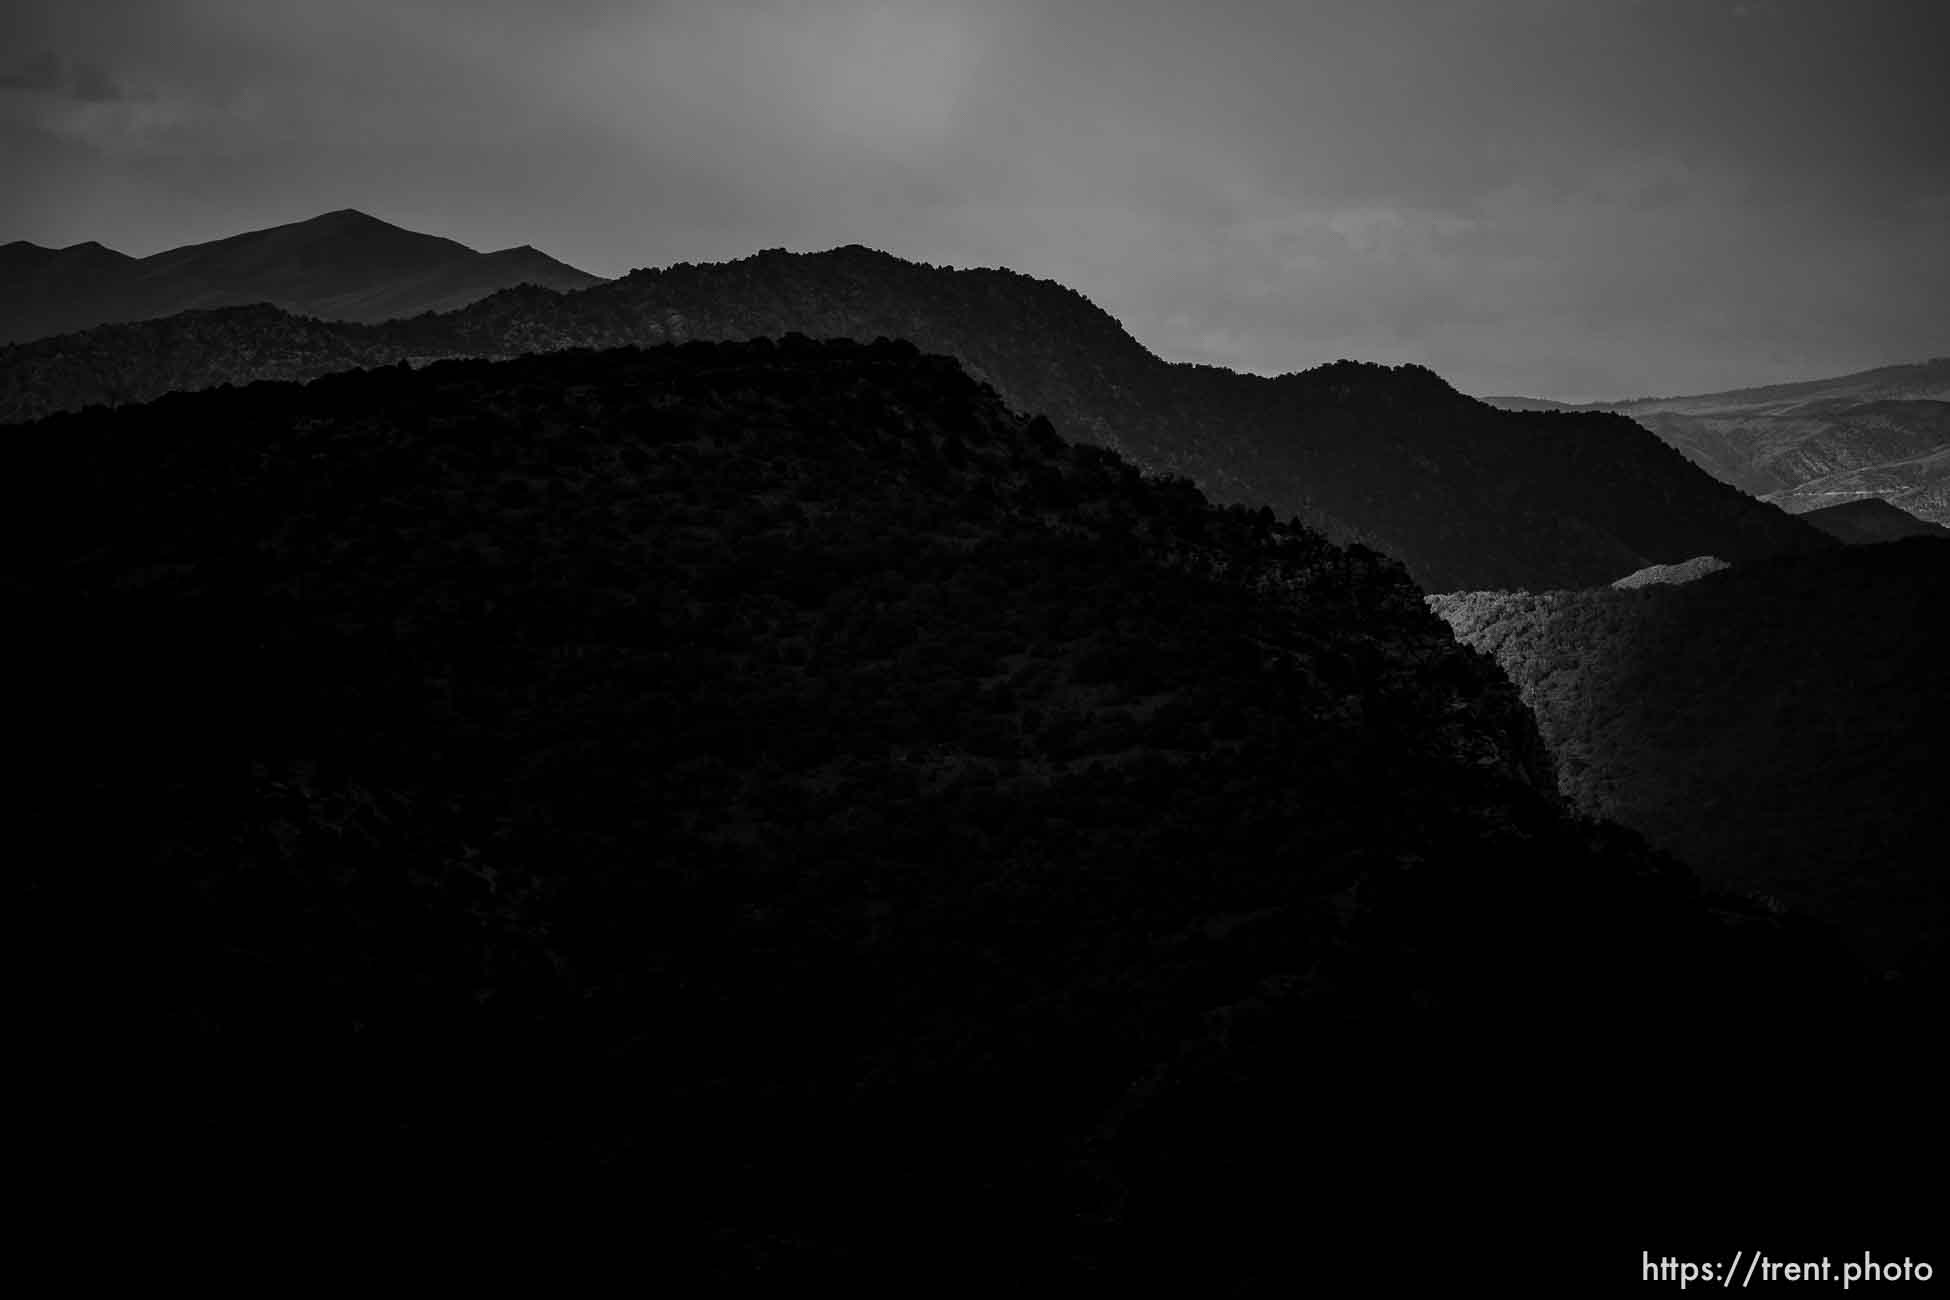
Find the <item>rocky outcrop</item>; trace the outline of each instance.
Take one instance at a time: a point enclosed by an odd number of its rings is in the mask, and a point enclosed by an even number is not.
[[[1728,568],[1728,563],[1714,556],[1700,556],[1677,564],[1648,566],[1614,582],[1610,586],[1619,589],[1630,589],[1657,584],[1679,584],[1694,581],[1709,574]]]

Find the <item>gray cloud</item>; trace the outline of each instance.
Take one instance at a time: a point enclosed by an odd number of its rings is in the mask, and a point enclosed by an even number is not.
[[[45,51],[21,62],[11,69],[0,73],[0,89],[57,92],[63,89],[66,83],[66,70],[64,62],[59,55],[51,51]]]
[[[1306,4],[1135,0],[556,0],[337,0],[29,0],[0,21],[0,48],[65,51],[59,67],[27,60],[7,75],[41,82],[0,100],[0,166],[21,179],[0,201],[0,239],[100,240],[136,253],[350,206],[486,248],[528,241],[597,272],[859,241],[933,263],[1010,266],[1087,292],[1161,355],[1273,372],[1349,355],[1430,363],[1464,389],[1588,397],[1713,389],[1950,351],[1950,110],[1936,63],[1947,23],[1934,0],[1843,5],[1814,0],[1320,0]]]
[[[68,90],[78,100],[97,103],[118,101],[126,97],[124,89],[99,65],[79,60],[71,66]]]
[[[0,89],[39,92],[72,98],[87,103],[111,102],[125,97],[125,91],[100,65],[83,60],[70,61],[50,49],[28,59],[8,71],[0,72]]]

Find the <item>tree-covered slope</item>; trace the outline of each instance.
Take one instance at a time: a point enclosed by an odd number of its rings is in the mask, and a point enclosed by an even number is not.
[[[0,352],[0,418],[22,419],[97,402],[136,401],[217,382],[305,378],[354,365],[436,356],[503,356],[555,348],[781,336],[909,338],[928,351],[953,356],[1016,410],[1044,413],[1065,437],[1109,447],[1149,470],[1187,475],[1219,502],[1270,506],[1340,540],[1359,540],[1401,560],[1427,589],[1587,586],[1645,566],[1711,552],[1734,561],[1826,547],[1830,539],[1714,480],[1632,422],[1606,413],[1507,413],[1457,393],[1427,369],[1342,362],[1272,379],[1159,360],[1094,303],[1061,285],[1002,270],[952,270],[852,246],[812,255],[770,251],[728,263],[647,269],[579,293],[516,288],[452,313],[366,327],[218,313],[63,337]]]
[[[1676,1219],[1699,1200],[1779,1191],[1866,1124],[1907,1132],[1909,1011],[1806,922],[1713,893],[1627,832],[1565,815],[1533,722],[1494,664],[1457,645],[1398,564],[1160,480],[1011,411],[953,362],[909,347],[784,340],[403,367],[64,416],[11,431],[1,575],[22,662],[12,736],[35,761],[19,796],[17,898],[32,1060],[60,1094],[39,1101],[61,1186],[131,1169],[151,1219],[181,1211],[238,1232],[240,1202],[321,1227],[402,1195],[417,1222],[488,1192],[515,1221],[500,1250],[553,1205],[602,1203],[664,1271],[702,1264],[724,1279],[1016,1279],[1273,1288],[1362,1270],[1344,1234],[1381,1216],[1428,1243],[1517,1210],[1534,1226],[1565,1222],[1566,1185]],[[1699,1059],[1732,1022],[1752,1033],[1889,1030],[1874,1070],[1828,1058],[1789,1078],[1757,1054]],[[1710,1184],[1638,1160],[1711,1138],[1732,1164]],[[1475,1183],[1492,1166],[1520,1190],[1487,1206]]]
[[[1838,923],[1851,945],[1869,961],[1941,983],[1949,922],[1944,847],[1950,835],[1942,794],[1950,780],[1943,739],[1950,731],[1950,643],[1940,614],[1950,596],[1950,549],[1933,540],[1915,539],[1723,570],[1685,584],[1545,593],[1468,592],[1429,600],[1464,642],[1494,656],[1524,694],[1556,759],[1559,786],[1579,809],[1629,825],[1698,869],[1710,882],[1760,891]]]

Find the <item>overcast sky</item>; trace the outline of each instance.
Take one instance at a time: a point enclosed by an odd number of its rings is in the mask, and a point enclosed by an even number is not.
[[[1077,287],[1161,356],[1273,374],[1346,358],[1427,363],[1464,391],[1582,399],[1706,391],[1950,354],[1950,4],[1943,0],[1196,0],[128,0],[10,0],[0,8],[0,237],[58,246],[93,239],[136,255],[349,207],[488,250],[526,242],[594,273],[859,242],[935,264],[1008,267]]]

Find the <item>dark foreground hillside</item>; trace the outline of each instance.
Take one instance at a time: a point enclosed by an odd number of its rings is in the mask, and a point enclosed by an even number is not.
[[[729,262],[646,270],[576,293],[517,287],[448,313],[377,325],[323,324],[264,309],[202,313],[75,334],[0,351],[0,420],[152,398],[167,392],[264,379],[306,379],[347,368],[445,356],[507,356],[574,346],[603,347],[806,334],[819,338],[901,337],[958,360],[1018,411],[1044,413],[1066,439],[1108,447],[1148,470],[1189,476],[1215,501],[1269,507],[1342,541],[1360,541],[1400,560],[1427,590],[1587,587],[1646,566],[1712,553],[1735,562],[1832,546],[1831,538],[1712,478],[1630,419],[1598,412],[1509,413],[1462,395],[1426,368],[1339,362],[1273,378],[1163,361],[1106,312],[1064,285],[999,269],[952,270],[851,246],[809,255],[772,250]]]
[[[1950,636],[1941,614],[1950,598],[1950,546],[1921,538],[1722,570],[1684,585],[1551,593],[1471,593],[1430,599],[1463,641],[1495,656],[1522,691],[1555,755],[1560,789],[1580,809],[1636,828],[1719,884],[1757,890],[1836,922],[1863,959],[1942,986],[1950,934],[1950,812],[1943,795],[1950,787]]]
[[[1532,720],[1489,660],[1458,647],[1397,564],[1157,480],[1011,412],[952,362],[908,347],[785,340],[404,367],[57,418],[10,431],[2,579],[17,636],[16,745],[35,760],[17,809],[16,899],[43,1204],[181,1228],[184,1241],[295,1237],[281,1268],[342,1256],[391,1221],[415,1231],[465,1209],[489,1265],[564,1212],[624,1236],[650,1279],[696,1264],[728,1277],[941,1286],[979,1277],[1275,1291],[1370,1271],[1374,1236],[1415,1243],[1386,1257],[1391,1274],[1453,1267],[1444,1243],[1522,1223],[1534,1253],[1601,1236],[1582,1266],[1625,1274],[1685,1225],[1797,1210],[1831,1229],[1919,1156],[1923,1036],[1900,993],[1866,980],[1818,926],[1713,894],[1626,832],[1565,815]]]

